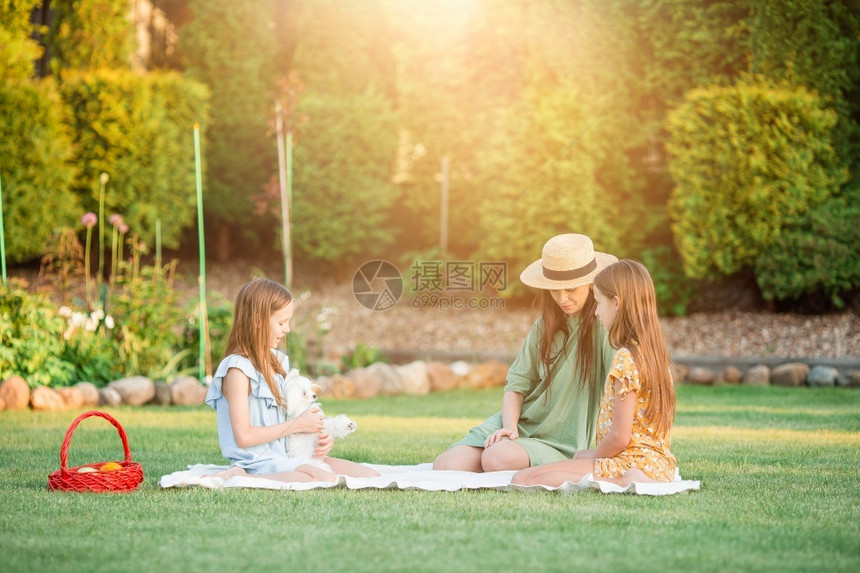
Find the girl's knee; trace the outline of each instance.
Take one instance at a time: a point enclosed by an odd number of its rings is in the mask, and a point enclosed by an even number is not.
[[[334,482],[338,477],[333,473],[311,465],[302,465],[296,470],[301,471],[309,476],[312,481]]]

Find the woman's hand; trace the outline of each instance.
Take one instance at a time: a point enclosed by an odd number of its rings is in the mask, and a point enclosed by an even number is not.
[[[334,436],[324,431],[319,434],[318,443],[314,451],[314,457],[322,459],[326,457],[333,447],[334,443]]]
[[[494,432],[486,439],[484,444],[484,448],[489,448],[494,444],[498,442],[503,438],[506,437],[511,440],[516,440],[518,437],[518,431],[503,428]]]
[[[324,416],[319,406],[313,406],[296,418],[287,422],[289,428],[287,433],[318,433],[322,431],[324,427]]]

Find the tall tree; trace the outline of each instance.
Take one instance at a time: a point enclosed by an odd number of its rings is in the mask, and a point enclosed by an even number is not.
[[[295,3],[294,26],[296,37],[291,67],[304,82],[304,90],[297,112],[308,120],[300,126],[294,141],[294,238],[298,251],[316,259],[336,263],[343,271],[350,270],[360,256],[378,255],[393,240],[388,214],[399,190],[391,183],[391,169],[397,142],[393,97],[395,70],[390,40],[392,34],[387,15],[377,0],[354,3],[315,0]]]
[[[63,124],[64,111],[53,83],[33,80],[34,62],[43,51],[31,37],[35,30],[30,21],[31,11],[40,3],[36,0],[0,0],[0,110],[0,182],[2,186],[6,249],[6,256],[13,261],[27,261],[40,255],[45,241],[55,227],[71,224],[79,216],[77,200],[68,187],[76,171],[70,161],[71,141]]]
[[[128,0],[54,0],[51,4],[53,12],[51,27],[47,40],[52,56],[51,65],[54,72],[59,73],[66,69],[80,70],[106,68],[130,68],[134,34],[132,23],[128,17],[129,5]]]
[[[860,4],[838,0],[819,0],[811,2],[795,2],[788,0],[747,0],[752,10],[747,24],[750,31],[749,43],[751,55],[750,71],[778,79],[785,79],[816,91],[823,97],[826,104],[837,111],[840,119],[834,128],[834,142],[838,151],[845,161],[850,163],[855,172],[860,166],[860,61]]]
[[[35,30],[30,21],[30,13],[39,4],[41,0],[0,0],[0,60],[0,80],[25,80],[33,77],[34,61],[40,57],[42,49],[31,37]]]
[[[417,5],[393,4],[391,9],[398,34],[396,40],[398,107],[400,130],[400,142],[394,179],[403,191],[403,215],[409,226],[412,250],[431,250],[439,245],[442,174],[443,159],[449,164],[448,250],[450,256],[467,257],[475,249],[481,230],[475,223],[484,196],[495,192],[479,184],[481,165],[502,152],[498,145],[505,139],[494,135],[508,123],[508,111],[519,98],[523,88],[522,75],[523,43],[520,8],[509,2],[498,2],[489,7],[482,2],[457,2],[451,0]],[[517,161],[516,154],[508,160]]]
[[[237,2],[230,0],[192,0],[190,4],[193,20],[180,31],[180,45],[185,56],[187,75],[208,85],[211,92],[210,112],[212,120],[207,127],[203,152],[207,163],[207,178],[204,204],[208,216],[219,221],[216,254],[223,261],[229,254],[231,242],[242,236],[241,229],[254,226],[252,197],[259,193],[276,168],[277,157],[269,123],[274,77],[273,0],[261,0],[257,2]]]

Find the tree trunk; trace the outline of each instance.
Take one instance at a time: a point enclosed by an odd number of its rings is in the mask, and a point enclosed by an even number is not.
[[[230,230],[229,225],[225,223],[218,224],[218,229],[216,251],[216,257],[219,263],[225,263],[228,261],[230,254]]]

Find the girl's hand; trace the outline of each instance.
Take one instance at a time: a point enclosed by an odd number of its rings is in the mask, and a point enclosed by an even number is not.
[[[288,433],[318,433],[322,431],[324,427],[324,416],[319,406],[313,406],[298,417],[288,422],[291,431]]]
[[[333,447],[334,443],[334,436],[325,432],[319,434],[318,443],[314,451],[314,457],[321,459],[326,457]]]
[[[516,440],[518,437],[518,430],[509,430],[503,428],[494,432],[486,439],[484,444],[484,448],[489,448],[494,444],[500,441],[503,437],[507,437],[511,440]]]

